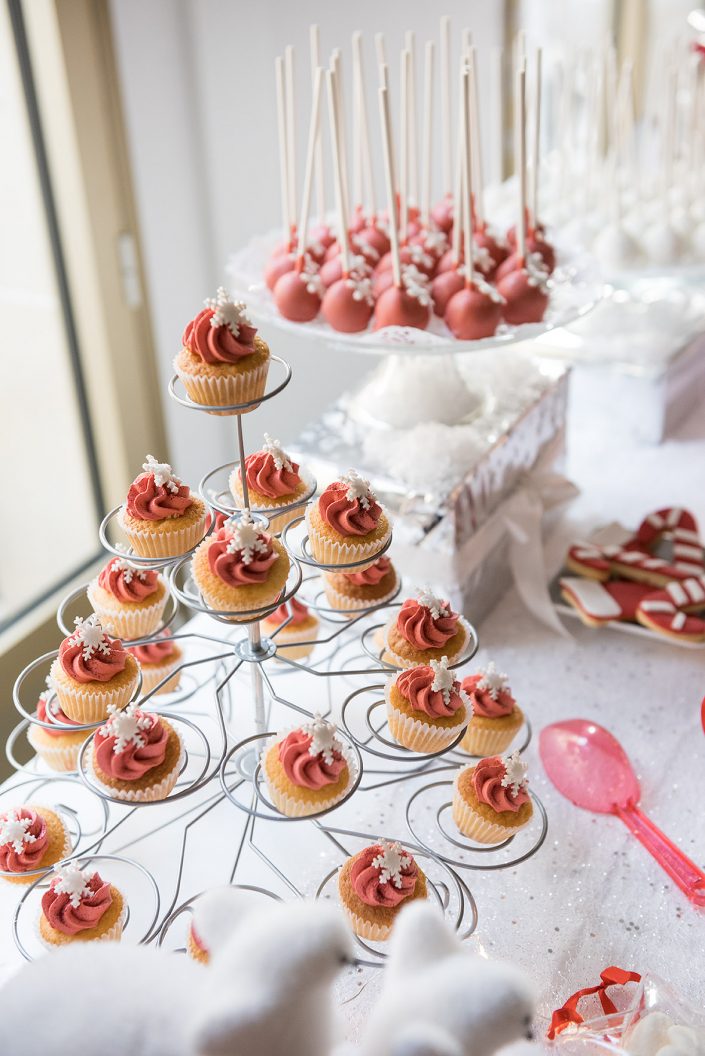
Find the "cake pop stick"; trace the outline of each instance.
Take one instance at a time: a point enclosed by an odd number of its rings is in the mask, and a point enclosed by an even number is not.
[[[323,139],[319,116],[319,129],[315,147],[315,161],[316,195],[318,222],[321,226],[325,224],[325,180],[323,162]],[[320,65],[320,32],[317,23],[310,26],[310,49],[312,88],[315,83],[317,70]]]
[[[296,146],[295,123],[295,78],[294,74],[295,54],[293,46],[288,45],[285,50],[286,113],[287,135],[288,174],[289,182],[289,210],[291,217],[296,217]]]
[[[322,84],[323,70],[319,67],[316,71],[313,88],[313,93],[306,158],[304,179],[298,236],[297,265],[302,264],[306,248],[306,242],[307,236],[316,147],[319,141],[320,125],[320,103],[322,91]]]
[[[451,137],[451,109],[450,34],[450,17],[444,14],[440,21],[440,60],[439,64],[440,78],[441,123],[442,141],[442,165],[444,194],[451,194],[453,189],[453,171]]]
[[[461,111],[463,120],[462,137],[462,174],[463,200],[465,204],[463,220],[463,228],[466,288],[472,284],[474,272],[474,260],[473,231],[474,221],[472,204],[473,200],[472,167],[472,142],[470,126],[469,105],[471,87],[471,76],[468,67],[465,67],[461,75],[462,105]]]
[[[518,198],[519,213],[517,227],[517,250],[520,266],[524,266],[526,253],[526,133],[525,90],[526,76],[525,67],[521,67],[518,72],[516,83],[515,118],[515,145],[517,161],[518,183]]]
[[[360,178],[361,185],[364,186],[364,195],[366,203],[372,217],[376,216],[376,207],[368,122],[362,44],[362,35],[359,31],[353,34],[353,58],[355,79],[356,83],[355,92],[357,103],[360,162],[361,167]]]
[[[408,230],[408,182],[409,160],[408,154],[409,142],[409,113],[408,109],[409,95],[409,52],[405,49],[401,51],[400,70],[400,137],[399,160],[399,231],[402,244],[406,243]]]
[[[346,216],[349,220],[349,205],[350,201],[349,192],[346,129],[345,112],[343,94],[342,53],[337,47],[332,53],[333,85],[334,83],[337,117],[337,124],[339,139],[339,159]]]
[[[388,65],[387,63],[385,41],[384,34],[380,32],[375,34],[375,47],[378,67],[384,67]]]
[[[379,86],[379,103],[383,153],[383,165],[389,222],[389,229],[394,286],[401,287],[401,275],[399,234],[396,192],[396,179],[394,169],[394,160],[392,146],[390,109],[389,104],[389,93],[387,87]]]
[[[504,175],[504,140],[503,136],[504,122],[504,48],[493,48],[491,55],[491,85],[490,98],[494,100],[496,109],[492,116],[494,169],[493,176],[494,182],[499,183],[503,181]]]
[[[471,102],[471,129],[473,136],[472,148],[473,168],[472,180],[473,184],[472,204],[474,209],[474,218],[479,230],[484,230],[485,224],[483,193],[483,174],[480,118],[476,69],[477,57],[476,47],[470,47],[469,87]]]
[[[338,223],[340,252],[343,268],[343,275],[348,275],[350,268],[350,257],[347,206],[343,177],[338,96],[336,81],[336,69],[334,65],[326,74],[329,122],[337,217]]]
[[[275,73],[277,108],[277,120],[279,147],[281,204],[284,233],[284,242],[288,243],[292,236],[292,214],[290,210],[290,193],[288,171],[288,153],[285,102],[286,95],[285,90],[284,63],[282,57],[276,57],[275,62]]]
[[[535,68],[534,89],[535,93],[534,106],[534,112],[532,168],[531,203],[530,213],[532,229],[536,229],[539,222],[539,210],[540,150],[541,128],[542,64],[542,49],[537,47],[535,59]]]
[[[433,109],[433,81],[434,45],[432,41],[427,41],[425,48],[424,77],[424,101],[422,155],[422,186],[421,219],[424,227],[428,228],[430,219],[431,197],[431,160]]]
[[[416,77],[416,43],[414,31],[407,30],[405,34],[405,49],[408,54],[408,83],[407,87],[408,97],[408,176],[407,180],[408,202],[415,206],[418,205],[418,166],[417,141]]]

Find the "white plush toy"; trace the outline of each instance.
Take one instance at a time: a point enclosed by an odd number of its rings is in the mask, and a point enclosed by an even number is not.
[[[237,891],[223,892],[222,935],[208,928],[212,962],[206,967],[165,950],[114,943],[73,944],[27,965],[0,990],[0,1022],[5,1023],[7,1053],[16,1056],[234,1056],[326,1056],[333,1044],[331,983],[343,964],[351,959],[351,939],[340,913],[323,903],[272,904],[254,910],[250,899],[243,918],[233,929],[231,921],[243,907]]]
[[[392,936],[385,979],[378,1003],[372,1012],[361,1046],[363,1056],[489,1056],[501,1047],[523,1037],[530,1039],[535,1005],[533,992],[527,976],[512,964],[484,959],[468,952],[432,906],[419,902],[410,905],[400,914]]]

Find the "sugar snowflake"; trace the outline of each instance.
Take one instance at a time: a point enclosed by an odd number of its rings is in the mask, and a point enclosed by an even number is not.
[[[129,585],[135,576],[144,583],[147,579],[148,571],[140,568],[129,561],[125,558],[114,558],[111,565],[112,569],[123,573],[124,582]]]
[[[502,760],[505,770],[505,774],[501,781],[501,785],[511,789],[511,793],[515,796],[519,795],[520,790],[525,790],[528,785],[528,777],[527,779],[528,766],[522,759],[517,749],[510,756],[506,757]]]
[[[375,247],[366,242],[358,236],[352,236],[351,241],[352,246],[358,249],[363,260],[371,262],[375,264],[380,260],[380,254]]]
[[[424,587],[417,593],[417,599],[420,605],[429,609],[433,619],[438,619],[450,615],[450,610],[446,603],[436,595],[432,591],[429,587]]]
[[[273,458],[276,470],[283,470],[292,471],[292,464],[290,458],[282,448],[278,439],[274,439],[268,433],[264,433],[264,442],[262,450]]]
[[[167,463],[160,463],[151,454],[147,454],[145,462],[142,467],[145,472],[153,475],[156,486],[165,486],[169,492],[177,493],[181,485],[181,480],[173,474],[171,465]]]
[[[415,264],[411,264],[402,268],[402,280],[406,293],[410,296],[419,301],[422,306],[430,307],[432,303],[431,293],[428,278],[424,273],[417,268]]]
[[[89,884],[93,874],[89,874],[88,870],[81,870],[76,862],[69,862],[64,865],[57,864],[54,868],[56,876],[51,884],[51,888],[55,893],[68,895],[71,904],[74,909],[79,907],[83,898],[88,897],[92,894]]]
[[[311,258],[306,256],[304,266],[299,273],[299,278],[304,284],[308,293],[316,295],[321,299],[325,291],[323,283],[320,276],[320,270],[317,264]]]
[[[540,288],[544,293],[548,287],[549,274],[544,261],[540,253],[536,252],[532,252],[527,255],[525,259],[525,267],[528,277],[527,281],[530,286]]]
[[[434,679],[431,687],[434,692],[441,692],[443,695],[444,705],[448,705],[455,680],[453,673],[448,667],[448,658],[444,656],[439,660],[431,660],[430,665],[434,673]]]
[[[348,486],[345,497],[349,503],[358,501],[363,509],[366,510],[370,508],[370,499],[374,500],[369,481],[358,474],[354,469],[350,469],[347,473],[340,478],[341,483]]]
[[[113,754],[121,754],[130,745],[140,748],[144,747],[145,740],[141,732],[151,729],[153,724],[151,717],[137,709],[137,703],[133,702],[121,709],[114,705],[108,705],[109,719],[100,729],[100,736],[107,738],[114,738]]]
[[[448,241],[446,234],[440,230],[429,230],[426,234],[424,242],[425,248],[431,252],[439,255],[447,249]]]
[[[82,645],[84,662],[90,660],[95,652],[109,656],[110,648],[108,640],[96,614],[92,613],[87,619],[76,617],[74,621],[76,630],[69,640],[72,645]]]
[[[375,868],[380,870],[379,882],[382,884],[391,883],[397,888],[401,888],[403,880],[402,871],[409,868],[412,863],[411,855],[406,854],[399,843],[380,840],[382,852],[374,857],[371,864]]]
[[[350,274],[346,281],[346,286],[352,290],[352,299],[357,302],[364,301],[370,306],[373,306],[374,300],[372,282],[366,275],[356,275]]]
[[[342,744],[337,735],[337,727],[323,718],[320,714],[316,712],[313,722],[304,727],[305,731],[311,735],[312,739],[308,751],[311,756],[321,756],[326,765],[331,765],[334,761],[334,752],[342,753]]]
[[[493,700],[497,700],[501,692],[505,691],[508,687],[508,675],[497,671],[494,661],[489,661],[483,672],[481,677],[477,684],[477,688],[484,691],[487,691]]]
[[[241,301],[234,301],[223,287],[219,287],[215,299],[208,298],[205,302],[206,307],[212,310],[213,314],[210,321],[211,327],[226,326],[237,339],[239,335],[241,325],[250,326],[252,325],[246,314],[246,304]]]
[[[10,810],[6,814],[4,819],[0,820],[0,846],[10,845],[17,854],[21,854],[25,846],[36,841],[36,837],[27,831],[32,823],[32,818],[21,818],[16,810]]]
[[[232,554],[241,552],[242,562],[246,565],[252,563],[255,553],[262,553],[267,554],[268,544],[253,522],[250,511],[245,508],[237,522],[231,522],[232,532],[226,550]]]

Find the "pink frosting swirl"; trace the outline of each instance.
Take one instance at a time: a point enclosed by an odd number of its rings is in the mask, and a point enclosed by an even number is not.
[[[266,582],[270,570],[277,559],[277,555],[273,548],[270,535],[263,532],[257,535],[266,545],[265,551],[253,553],[251,562],[245,563],[243,553],[240,549],[229,553],[228,548],[233,533],[231,527],[227,525],[212,535],[212,540],[208,547],[208,560],[211,571],[229,586],[237,587]]]
[[[346,579],[353,584],[361,586],[370,585],[377,585],[391,570],[391,562],[389,558],[381,557],[372,565],[361,571],[350,573],[343,573]]]
[[[107,652],[95,651],[86,659],[84,655],[84,643],[72,636],[61,642],[58,659],[65,673],[79,683],[85,684],[93,681],[106,682],[125,669],[127,658],[127,652],[118,639],[111,639],[108,635],[104,635],[103,640],[108,646]]]
[[[446,645],[457,631],[459,615],[454,613],[446,601],[444,605],[449,614],[434,619],[431,610],[414,599],[406,599],[402,605],[397,618],[397,628],[400,634],[413,646],[418,649],[440,648]]]
[[[296,598],[291,598],[289,602],[281,605],[273,612],[267,616],[267,622],[278,625],[284,622],[289,616],[288,606],[291,607],[292,617],[288,626],[295,626],[304,623],[309,617],[309,611],[308,607]]]
[[[471,699],[473,713],[481,717],[494,718],[504,717],[512,713],[516,703],[509,689],[500,690],[495,700],[487,689],[478,689],[477,684],[483,677],[482,672],[465,678],[462,683],[462,687]]]
[[[317,790],[337,782],[347,765],[343,755],[335,749],[332,753],[333,758],[331,763],[327,763],[321,755],[312,755],[308,752],[312,742],[312,735],[302,730],[295,730],[287,735],[278,746],[279,759],[288,779],[296,786]]]
[[[183,346],[189,351],[211,365],[236,363],[244,357],[253,353],[256,328],[241,322],[239,326],[239,334],[237,339],[227,325],[211,326],[211,320],[215,311],[210,308],[204,308],[198,314],[185,328],[182,339]]]
[[[41,904],[44,915],[53,928],[65,934],[70,935],[95,927],[112,903],[110,884],[102,880],[97,872],[86,882],[91,894],[81,897],[80,903],[76,908],[72,905],[68,894],[56,892],[55,888],[60,878],[54,879],[42,898]]]
[[[511,787],[503,787],[502,782],[505,776],[505,766],[503,761],[499,756],[483,758],[476,764],[472,778],[473,787],[479,801],[486,804],[497,812],[510,811],[514,813],[518,812],[521,806],[529,800],[528,792],[523,788],[519,788],[518,792],[514,794]]]
[[[45,696],[41,696],[38,701],[36,711],[38,719],[44,722],[53,722],[62,723],[68,726],[72,726],[81,725],[76,721],[68,717],[59,706],[58,701],[54,700],[49,707]],[[49,728],[41,727],[49,736],[60,737],[71,731],[59,727]]]
[[[97,765],[103,773],[115,779],[126,781],[135,781],[144,776],[148,771],[161,764],[165,760],[169,734],[167,729],[156,715],[135,710],[134,716],[139,719],[148,718],[151,723],[150,728],[139,730],[139,737],[143,744],[139,745],[133,742],[128,742],[119,753],[115,751],[116,737],[111,734],[109,725],[101,727],[95,734],[94,754]]]
[[[318,506],[321,517],[326,523],[342,536],[360,536],[368,534],[374,530],[382,514],[382,508],[371,495],[367,510],[359,498],[349,501],[346,497],[349,487],[345,482],[334,482],[325,489],[318,501]]]
[[[431,666],[421,665],[409,669],[403,672],[397,677],[396,684],[399,691],[415,710],[422,711],[432,718],[451,717],[463,706],[463,701],[460,695],[460,682],[454,681],[446,704],[442,690],[433,691],[432,686],[435,678],[435,674]]]
[[[158,589],[159,584],[158,573],[153,570],[147,570],[141,571],[125,565],[121,558],[115,557],[102,569],[98,577],[98,583],[100,587],[117,599],[124,602],[138,602],[154,594]]]
[[[385,851],[381,845],[373,845],[365,849],[357,855],[350,869],[351,886],[356,894],[366,905],[384,907],[395,907],[414,893],[419,869],[411,856],[411,862],[401,873],[401,886],[397,887],[392,881],[381,882],[381,871],[379,867],[372,864],[374,859]]]
[[[169,631],[166,629],[160,634],[159,639],[139,646],[128,646],[127,649],[141,664],[157,664],[176,653],[177,647],[171,636]]]
[[[181,483],[173,493],[166,485],[157,485],[153,472],[144,472],[138,476],[129,488],[126,503],[127,512],[133,517],[140,520],[158,521],[182,516],[192,503],[189,486]]]
[[[20,851],[16,850],[11,842],[0,844],[0,871],[15,873],[27,872],[39,867],[41,859],[46,851],[48,843],[48,835],[46,823],[41,815],[29,807],[19,807],[12,811],[0,814],[0,828],[2,823],[7,821],[10,813],[20,820],[29,820],[30,823],[26,830],[28,835],[35,837],[33,841],[24,843]]]
[[[285,465],[277,469],[273,455],[266,451],[259,451],[245,458],[246,478],[248,487],[270,498],[276,498],[293,494],[300,485],[299,465],[295,462],[290,462],[291,469],[287,469]]]

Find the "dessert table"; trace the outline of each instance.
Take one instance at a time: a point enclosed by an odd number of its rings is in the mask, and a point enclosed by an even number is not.
[[[700,865],[705,864],[705,820],[700,793],[705,765],[705,738],[700,723],[700,703],[705,687],[705,649],[687,649],[609,629],[593,631],[572,620],[563,639],[536,622],[511,589],[481,626],[479,662],[491,658],[509,675],[516,698],[533,723],[535,739],[526,751],[532,788],[541,797],[549,817],[548,837],[535,855],[510,869],[461,871],[478,907],[478,927],[469,941],[491,957],[510,957],[529,970],[539,989],[541,1022],[576,989],[594,981],[606,965],[658,973],[698,1007],[705,1003],[705,980],[701,971],[704,920],[616,818],[589,815],[562,799],[545,777],[537,753],[536,736],[543,725],[559,718],[584,717],[598,720],[615,734],[629,754],[642,785],[644,811]],[[123,853],[144,864],[154,874],[162,894],[161,913],[209,887],[228,882],[238,855],[238,882],[262,886],[282,897],[291,896],[286,884],[262,859],[266,854],[300,891],[313,895],[325,875],[342,862],[341,853],[310,821],[258,825],[255,851],[246,836],[249,815],[222,798],[217,780],[187,800],[137,811],[106,842],[102,853]],[[598,525],[615,519],[635,526],[647,512],[669,504],[687,507],[705,524],[705,416],[697,413],[660,447],[613,450],[597,407],[593,431],[570,434],[567,473],[582,490],[548,540],[546,565],[555,573],[568,544]],[[410,794],[426,777],[359,791],[327,820],[329,824],[409,840],[404,811]],[[351,689],[381,678],[346,675],[333,679],[317,678],[271,663],[272,683],[277,692],[311,711],[331,707],[334,718]],[[380,983],[379,968],[360,968],[342,979],[338,988],[349,1039],[354,1041]],[[12,920],[21,889],[4,882],[0,886],[0,984],[24,962],[12,941]],[[237,741],[253,733],[249,675],[244,664],[232,681],[229,727]],[[215,664],[191,669],[204,684],[176,710],[193,719],[211,712]],[[197,616],[180,633],[196,628],[221,637],[234,633],[206,616]],[[183,642],[189,660],[222,651],[216,644],[188,638]],[[175,948],[183,944],[183,921],[176,920],[164,943]],[[0,807],[12,807],[11,785],[27,776],[19,775],[0,788]],[[175,889],[185,826],[190,822],[179,889]],[[325,664],[325,647],[317,647],[311,663]],[[276,730],[276,704],[268,728]],[[127,808],[111,806],[111,819]]]

